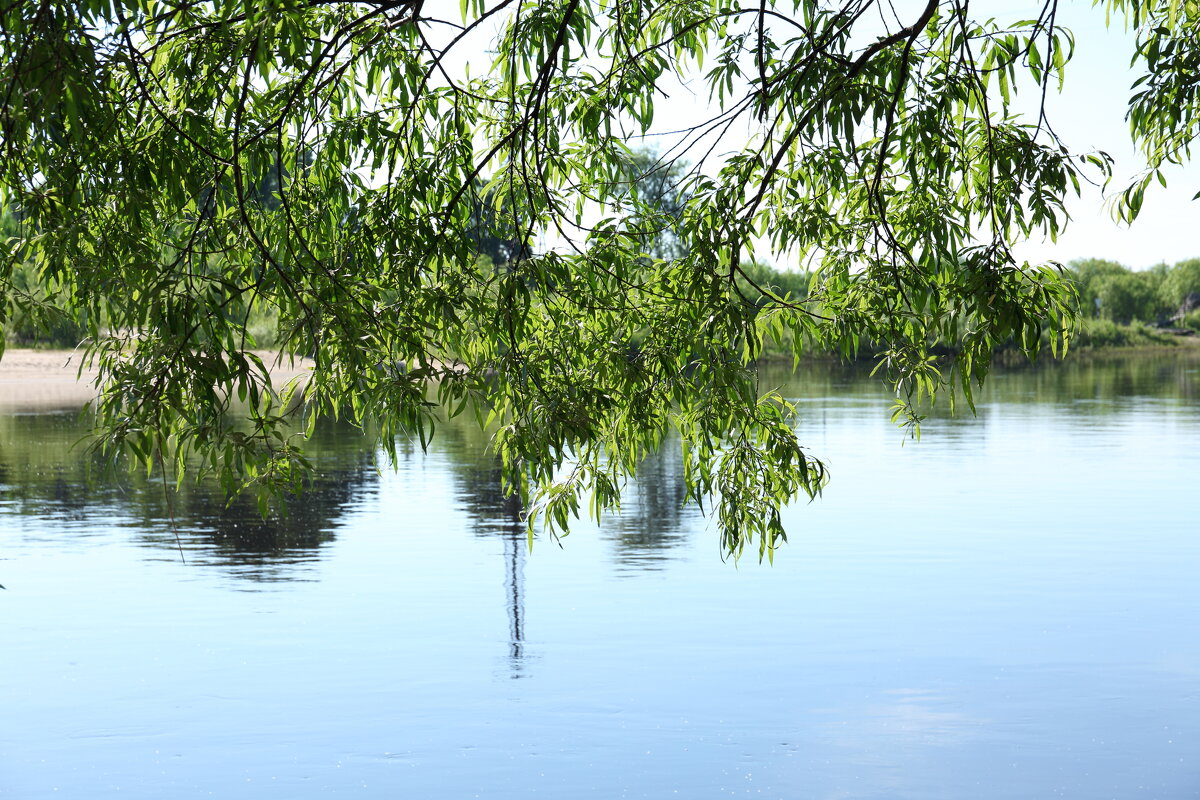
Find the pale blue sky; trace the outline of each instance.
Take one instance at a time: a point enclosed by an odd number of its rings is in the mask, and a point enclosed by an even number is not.
[[[1103,11],[1086,2],[1063,2],[1058,21],[1076,34],[1076,54],[1068,69],[1063,94],[1049,98],[1049,113],[1056,129],[1073,150],[1104,149],[1117,160],[1109,194],[1119,193],[1143,165],[1132,145],[1124,114],[1130,86],[1138,75],[1128,66],[1133,50],[1133,36],[1116,25],[1113,31],[1105,28]],[[1099,190],[1085,186],[1084,195],[1068,204],[1074,220],[1057,242],[1032,241],[1021,247],[1021,254],[1031,259],[1053,258],[1064,262],[1083,257],[1107,258],[1138,268],[1200,256],[1196,230],[1200,217],[1200,202],[1190,201],[1200,188],[1200,169],[1194,164],[1186,168],[1166,171],[1168,183],[1166,190],[1155,183],[1138,220],[1129,228],[1113,222]],[[1005,12],[994,11],[998,19],[1030,13],[1030,4],[1004,2]]]
[[[1133,147],[1124,114],[1131,86],[1138,74],[1129,67],[1135,39],[1116,19],[1112,29],[1106,28],[1104,8],[1094,8],[1091,0],[1061,0],[1057,22],[1076,33],[1076,53],[1067,70],[1064,92],[1048,97],[1048,119],[1073,152],[1104,150],[1115,158],[1114,177],[1108,188],[1109,195],[1119,194],[1144,165]],[[1073,219],[1056,243],[1038,238],[1018,245],[1017,256],[1037,262],[1055,260],[1063,262],[1092,257],[1114,260],[1140,270],[1163,261],[1172,262],[1200,256],[1200,244],[1194,232],[1200,222],[1200,202],[1190,200],[1200,189],[1200,164],[1166,171],[1169,186],[1164,189],[1155,182],[1147,197],[1140,217],[1131,227],[1115,223],[1100,188],[1084,185],[1083,196],[1068,200],[1068,210]],[[703,122],[713,116],[706,87],[698,78],[688,85],[664,80],[659,87],[664,95],[656,103],[655,131],[664,132]],[[969,11],[974,18],[993,16],[1000,24],[1038,16],[1042,3],[1028,0],[975,0]],[[901,19],[918,16],[925,0],[894,0]],[[448,63],[468,61],[487,47],[482,40],[477,46],[463,46]],[[730,147],[717,147],[717,153],[739,146],[734,141],[751,133],[735,127],[723,137]],[[658,148],[670,147],[672,136],[648,138],[647,143]],[[787,267],[787,261],[760,251],[755,256]],[[1034,92],[1026,97],[1033,112]]]
[[[1062,0],[1056,23],[1075,32],[1076,54],[1067,68],[1064,90],[1047,98],[1048,119],[1072,152],[1103,150],[1116,160],[1108,195],[1119,195],[1144,164],[1135,151],[1124,116],[1130,88],[1138,74],[1129,68],[1135,39],[1115,18],[1112,30],[1106,27],[1104,8],[1094,8],[1089,0]],[[1084,184],[1082,196],[1067,201],[1072,221],[1055,242],[1038,238],[1018,245],[1017,256],[1036,262],[1055,260],[1065,263],[1075,259],[1096,257],[1114,260],[1135,268],[1145,268],[1165,260],[1169,262],[1200,256],[1200,245],[1192,231],[1200,219],[1200,203],[1190,199],[1200,188],[1200,168],[1166,170],[1168,188],[1153,184],[1137,222],[1131,227],[1114,223],[1101,188]],[[707,120],[713,112],[707,101],[707,88],[697,80],[690,86],[664,82],[661,88],[666,94],[656,105],[655,130],[664,132]],[[976,1],[969,11],[974,18],[993,16],[1000,25],[1037,17],[1042,4],[1025,0]],[[919,15],[923,0],[904,0],[895,4],[901,20]],[[752,133],[737,125],[722,137],[733,148],[739,138]],[[1031,117],[1036,111],[1037,93],[1030,91],[1016,102],[1027,103]],[[786,268],[789,260],[758,251],[755,256]],[[671,136],[650,138],[653,147],[669,147]]]

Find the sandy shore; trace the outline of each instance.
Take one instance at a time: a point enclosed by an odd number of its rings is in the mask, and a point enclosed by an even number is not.
[[[42,410],[78,408],[96,396],[95,381],[97,374],[93,368],[80,371],[81,353],[75,351],[41,350],[10,348],[5,351],[0,361],[0,408],[7,410]],[[292,378],[306,373],[311,367],[311,363],[299,360],[292,364],[274,364],[275,354],[259,353],[271,370],[272,379],[278,387]]]

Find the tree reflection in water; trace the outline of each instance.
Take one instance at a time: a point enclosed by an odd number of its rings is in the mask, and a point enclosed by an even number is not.
[[[179,491],[164,491],[162,475],[151,476],[107,462],[84,446],[87,424],[76,412],[0,415],[0,480],[4,485],[6,510],[19,515],[51,520],[59,524],[29,532],[33,536],[90,536],[98,522],[131,529],[135,542],[159,551],[158,558],[175,559],[181,544],[188,562],[219,567],[238,578],[256,582],[302,580],[305,565],[317,561],[321,547],[334,539],[338,517],[376,478],[371,439],[348,425],[329,425],[312,440],[314,459],[322,468],[288,504],[286,512],[262,518],[252,497],[234,497],[231,502],[215,483],[186,481]]]
[[[504,491],[499,466],[495,458],[482,450],[472,451],[457,448],[452,468],[457,495],[470,519],[476,535],[489,537],[496,536],[502,538],[505,567],[505,592],[509,627],[507,663],[510,677],[517,679],[527,676],[529,658],[526,651],[524,566],[528,548],[527,528],[522,516],[522,506],[519,497]]]
[[[508,662],[510,677],[519,678],[527,674],[529,659],[526,643],[524,564],[528,555],[527,534],[520,499],[504,491],[497,457],[487,452],[487,438],[466,424],[453,422],[440,427],[434,446],[450,455],[447,460],[458,500],[477,536],[502,538],[505,567],[505,585],[509,623],[509,645]],[[637,482],[631,485],[624,513],[601,521],[600,535],[611,543],[619,571],[631,573],[661,569],[674,550],[687,542],[687,516],[698,512],[685,510],[679,450],[668,445],[663,451],[647,459]]]
[[[160,486],[157,506],[138,538],[148,545],[176,550],[176,530],[189,561],[226,568],[237,577],[256,582],[304,580],[304,567],[319,560],[321,548],[334,540],[339,517],[376,478],[370,459],[365,454],[361,462],[327,468],[307,482],[301,492],[288,498],[285,508],[263,519],[253,497],[239,496],[229,501],[214,487],[198,487],[170,496],[170,509]],[[169,516],[164,520],[162,515],[165,508]],[[174,531],[171,527],[171,514],[174,518]]]
[[[689,530],[695,528],[694,519],[699,511],[685,506],[686,492],[682,477],[681,455],[676,442],[669,441],[641,463],[637,480],[630,486],[620,514],[604,520],[601,526],[601,535],[614,545],[614,556],[619,572],[626,574],[662,569],[666,563],[677,555],[675,551],[690,540]]]

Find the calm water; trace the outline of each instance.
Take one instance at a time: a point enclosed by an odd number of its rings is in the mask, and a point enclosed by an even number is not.
[[[577,528],[561,547],[542,540],[528,553],[476,432],[448,427],[427,455],[412,447],[396,472],[382,470],[351,431],[331,431],[317,446],[325,472],[285,520],[270,522],[194,488],[172,502],[187,563],[181,562],[160,485],[131,474],[112,478],[72,447],[82,434],[71,412],[0,416],[0,625],[0,796],[16,798],[527,798],[1195,798],[1200,787],[1200,359],[1179,356],[996,373],[975,417],[934,417],[914,444],[889,424],[886,392],[850,370],[812,369],[786,385],[803,410],[799,434],[833,469],[825,498],[789,511],[791,541],[774,566],[722,563],[711,524],[681,503],[676,458],[652,461],[621,518]]]

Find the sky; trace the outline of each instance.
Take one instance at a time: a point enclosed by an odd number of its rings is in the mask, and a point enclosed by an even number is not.
[[[1134,46],[1134,35],[1119,28],[1106,30],[1103,9],[1093,8],[1089,2],[1063,2],[1059,22],[1075,32],[1077,53],[1067,68],[1063,94],[1048,99],[1048,113],[1060,135],[1072,150],[1104,150],[1116,159],[1109,195],[1120,194],[1141,166],[1124,117],[1130,86],[1138,75],[1129,65]],[[1032,260],[1054,259],[1065,263],[1077,258],[1104,258],[1139,270],[1163,262],[1174,263],[1184,259],[1200,257],[1200,240],[1195,233],[1200,217],[1200,201],[1190,200],[1200,189],[1200,165],[1164,170],[1169,184],[1165,189],[1154,183],[1139,217],[1131,227],[1114,223],[1100,190],[1085,185],[1082,198],[1072,198],[1067,207],[1074,220],[1055,242],[1035,240],[1023,244],[1017,253]],[[996,5],[1011,8],[1015,18],[1031,11],[1029,4],[1005,3]],[[1008,15],[996,10],[998,20]]]
[[[1138,219],[1130,226],[1113,221],[1110,200],[1126,188],[1144,165],[1133,146],[1125,113],[1131,85],[1139,74],[1130,67],[1135,37],[1114,17],[1113,28],[1106,27],[1104,9],[1093,7],[1092,0],[1061,0],[1056,23],[1075,32],[1076,51],[1067,67],[1064,89],[1047,97],[1047,117],[1072,152],[1105,151],[1115,159],[1113,177],[1105,195],[1100,188],[1084,183],[1082,197],[1068,197],[1067,208],[1072,220],[1055,242],[1038,238],[1016,244],[1016,256],[1037,263],[1093,258],[1113,260],[1135,269],[1200,257],[1200,242],[1195,232],[1200,219],[1200,202],[1191,199],[1200,189],[1200,164],[1163,170],[1169,183],[1166,189],[1153,182]],[[664,94],[656,103],[655,130],[662,132],[698,123],[712,117],[705,86],[676,85],[660,86]],[[970,9],[973,19],[991,14],[999,24],[1038,17],[1042,2],[1026,0],[975,0]],[[925,0],[893,0],[901,19],[917,16]],[[787,269],[789,256],[758,251],[756,257]],[[455,55],[465,60],[485,47],[461,47]],[[669,137],[646,139],[648,145],[661,149],[669,144]],[[737,147],[733,140],[748,133],[731,130],[726,141]],[[1033,111],[1034,92],[1025,95]]]
[[[1041,263],[1051,260],[1064,263],[1083,258],[1100,258],[1116,261],[1134,269],[1144,269],[1160,263],[1200,257],[1200,245],[1193,228],[1200,220],[1200,202],[1190,200],[1200,189],[1200,165],[1164,170],[1169,184],[1165,189],[1155,182],[1147,195],[1140,217],[1131,227],[1116,223],[1111,216],[1109,200],[1126,188],[1144,164],[1133,147],[1125,114],[1130,87],[1139,74],[1130,68],[1135,36],[1114,18],[1113,29],[1106,28],[1104,9],[1092,7],[1091,0],[1062,0],[1056,23],[1075,32],[1075,55],[1067,67],[1063,91],[1047,98],[1047,117],[1071,151],[1081,153],[1102,150],[1115,159],[1113,178],[1104,194],[1099,187],[1083,184],[1082,196],[1068,198],[1067,209],[1073,220],[1054,242],[1040,238],[1019,243],[1015,250],[1017,257]],[[663,87],[667,95],[656,104],[656,130],[696,123],[708,118],[707,87]],[[978,0],[970,7],[973,19],[990,13],[1000,24],[1038,17],[1041,3],[1024,0]],[[916,0],[915,11],[908,11],[912,2],[895,2],[901,18],[916,17],[924,3]],[[758,251],[755,256],[786,269],[788,257]],[[1034,113],[1036,97],[1031,91],[1023,96]],[[746,131],[730,130],[726,139],[730,144]],[[652,146],[667,139],[649,139]]]

